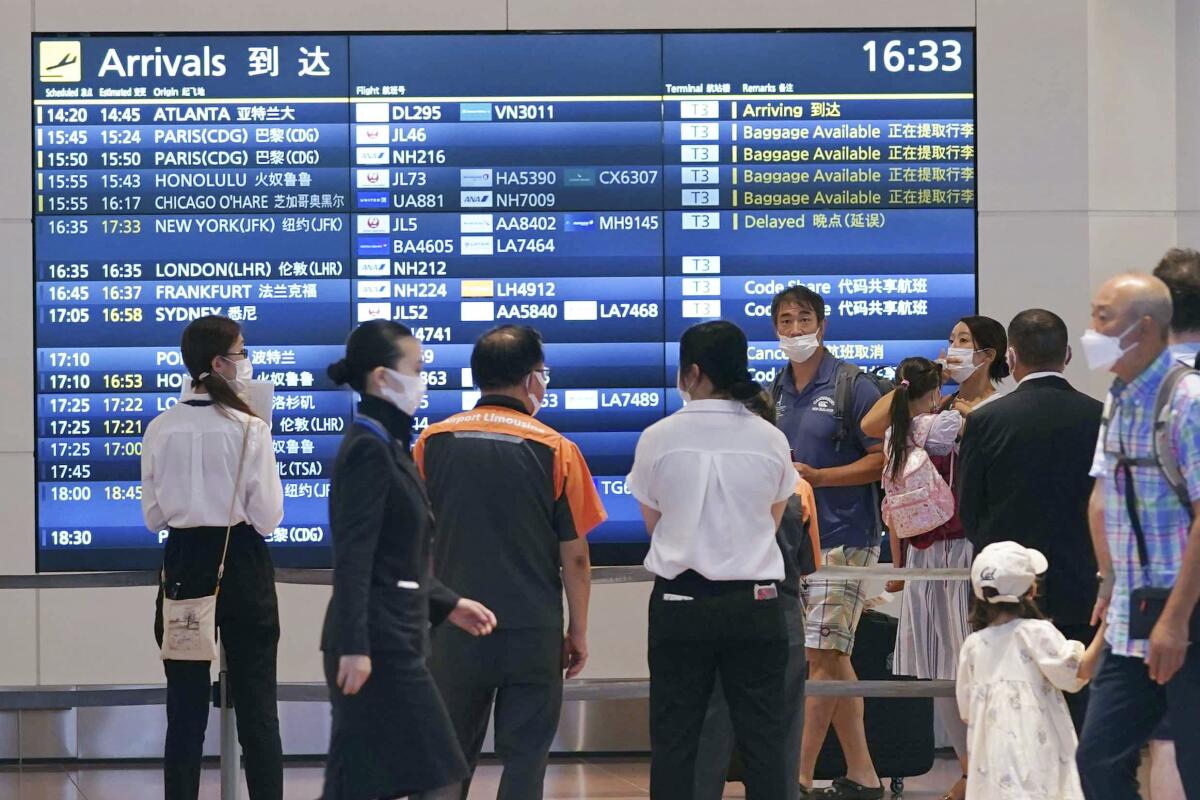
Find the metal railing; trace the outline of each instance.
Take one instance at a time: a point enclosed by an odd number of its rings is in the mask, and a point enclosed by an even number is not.
[[[99,707],[165,705],[166,686],[120,686],[0,687],[0,711],[44,711]],[[24,575],[0,575],[0,590],[25,590],[150,587],[158,584],[159,572],[145,571]],[[912,698],[954,696],[954,681],[812,681],[805,686],[807,696]],[[220,715],[221,800],[237,800],[240,766],[235,720],[228,690],[227,669],[222,649],[217,685]],[[824,567],[813,575],[825,579],[902,579],[906,581],[969,580],[970,569],[923,569],[876,567]],[[649,680],[572,680],[564,686],[564,702],[641,699],[649,697]],[[641,566],[629,567],[593,567],[592,584],[616,584],[650,582],[656,577]],[[279,702],[329,702],[328,687],[323,683],[291,683],[278,686]],[[276,569],[276,583],[295,585],[332,585],[332,570]]]
[[[40,574],[32,575],[0,575],[0,590],[120,588],[155,586],[159,580],[158,570]],[[885,579],[902,578],[906,580],[969,580],[971,570],[964,568],[897,569],[889,566],[867,567],[824,567],[812,576],[827,579]],[[650,582],[656,577],[642,566],[592,567],[592,584],[614,584]],[[296,585],[332,585],[332,570],[276,568],[276,583]]]

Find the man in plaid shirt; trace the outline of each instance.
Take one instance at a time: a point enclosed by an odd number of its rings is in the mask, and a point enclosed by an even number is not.
[[[1083,336],[1083,351],[1092,369],[1110,369],[1117,377],[1111,390],[1109,423],[1101,435],[1092,472],[1096,480],[1089,515],[1102,583],[1093,622],[1108,614],[1107,653],[1092,684],[1090,704],[1077,755],[1081,778],[1088,800],[1138,800],[1137,773],[1140,751],[1165,715],[1170,719],[1176,736],[1177,763],[1189,797],[1200,797],[1200,647],[1189,645],[1188,625],[1200,597],[1200,536],[1193,536],[1200,517],[1200,376],[1186,376],[1172,395],[1169,443],[1181,469],[1192,508],[1186,508],[1157,465],[1131,466],[1138,512],[1149,555],[1148,571],[1141,568],[1135,534],[1126,504],[1125,471],[1118,466],[1118,455],[1152,460],[1155,398],[1174,361],[1166,346],[1173,305],[1166,285],[1149,275],[1123,275],[1103,285],[1092,303],[1092,328]],[[1144,585],[1174,588],[1149,641],[1129,638],[1130,593]]]

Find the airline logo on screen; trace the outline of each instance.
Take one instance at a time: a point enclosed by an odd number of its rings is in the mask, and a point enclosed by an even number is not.
[[[79,82],[81,78],[81,43],[76,40],[49,40],[39,42],[39,82],[60,83]]]

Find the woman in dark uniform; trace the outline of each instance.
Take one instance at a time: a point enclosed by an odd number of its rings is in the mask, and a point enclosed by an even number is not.
[[[486,607],[458,596],[433,578],[430,554],[435,525],[426,491],[409,453],[413,416],[424,400],[420,344],[403,325],[383,320],[364,323],[349,336],[345,358],[329,366],[328,375],[339,385],[349,384],[362,398],[356,416],[341,445],[333,471],[330,504],[335,583],[322,634],[325,670],[332,700],[332,735],[324,788],[324,800],[373,800],[405,796],[459,782],[467,777],[467,765],[442,700],[426,666],[429,627],[446,620],[474,635],[488,635],[497,621]]]

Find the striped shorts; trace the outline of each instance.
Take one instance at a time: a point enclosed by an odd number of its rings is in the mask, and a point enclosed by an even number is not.
[[[803,596],[807,618],[806,625],[806,647],[810,649],[835,650],[846,655],[852,654],[857,625],[865,606],[865,595],[862,581],[841,579],[827,580],[812,578],[804,582]],[[822,550],[822,565],[866,567],[875,565],[879,560],[880,547],[840,547]]]

